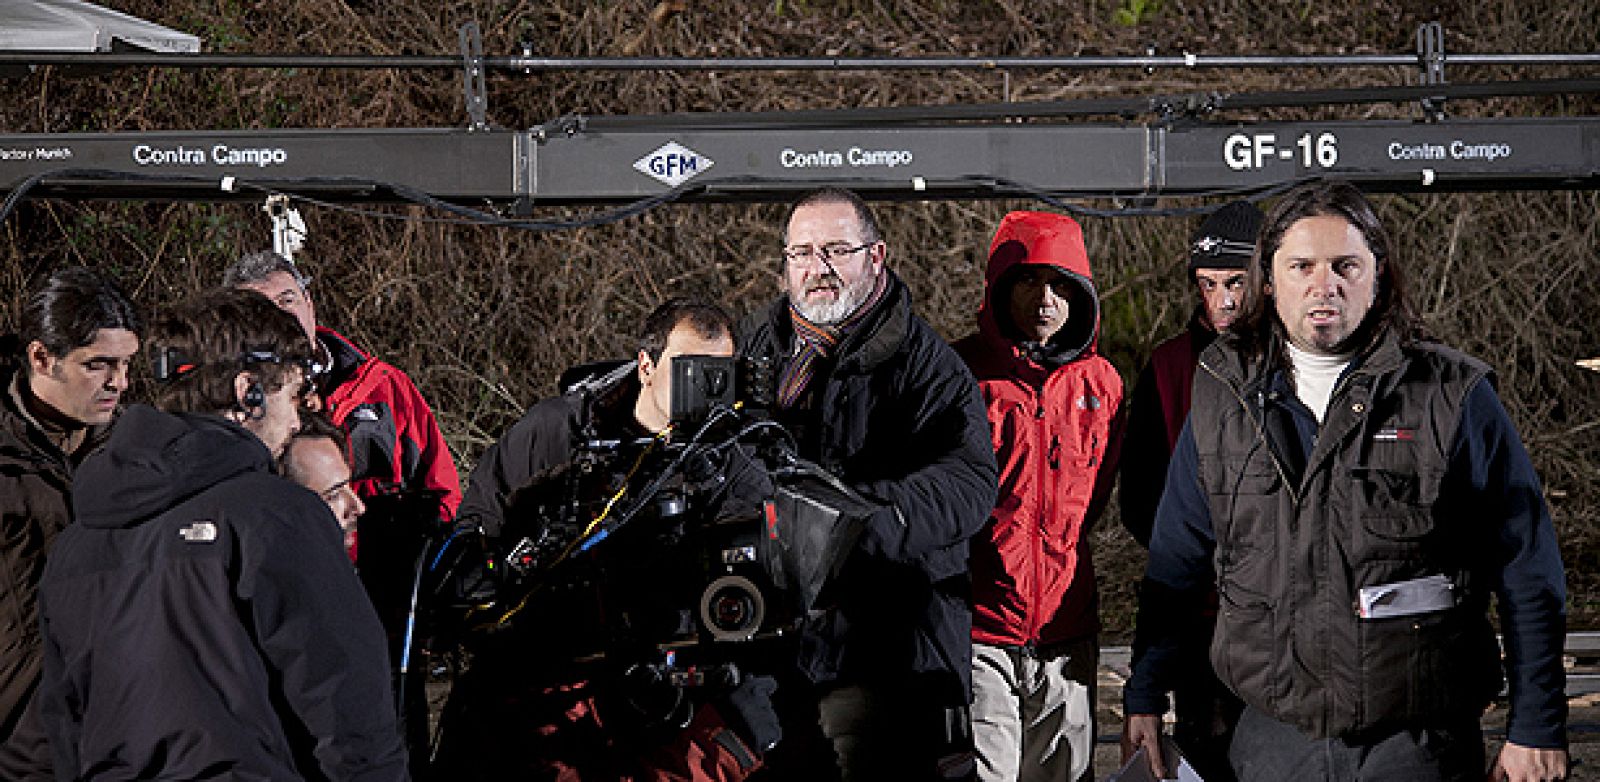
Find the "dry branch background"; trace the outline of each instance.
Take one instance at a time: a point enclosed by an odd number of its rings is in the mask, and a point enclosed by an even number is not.
[[[1154,44],[1165,54],[1409,52],[1419,22],[1442,20],[1451,52],[1564,52],[1600,50],[1600,4],[1593,0],[1330,3],[1307,0],[1088,0],[1081,2],[914,0],[645,0],[474,2],[410,0],[109,0],[111,7],[201,35],[210,52],[454,54],[457,26],[472,19],[483,25],[486,53],[564,56],[997,55],[1135,54]],[[669,206],[608,227],[547,234],[427,223],[418,208],[382,208],[389,220],[302,206],[312,237],[305,254],[322,319],[412,374],[434,405],[462,472],[524,407],[552,390],[558,371],[576,362],[627,354],[636,322],[660,298],[679,292],[707,292],[746,312],[773,295],[779,206]],[[1600,353],[1600,275],[1595,275],[1597,195],[1591,192],[1393,196],[1379,200],[1412,277],[1412,291],[1436,334],[1496,366],[1503,395],[1543,476],[1568,567],[1574,627],[1594,627],[1600,614],[1600,542],[1596,538],[1600,376],[1574,368],[1572,360]],[[573,73],[490,77],[490,118],[498,126],[521,129],[569,113],[603,114],[876,106],[1403,83],[1416,76],[1394,72],[1099,72],[776,74]],[[47,68],[1,84],[0,127],[9,132],[232,128],[461,126],[465,121],[457,73],[134,70],[79,75]],[[0,226],[0,320],[8,329],[27,286],[56,266],[81,263],[110,271],[145,305],[158,305],[214,283],[229,258],[270,244],[265,219],[255,206],[118,202],[34,202]],[[1179,328],[1190,307],[1180,259],[1189,223],[1165,217],[1086,221],[1085,227],[1106,307],[1102,345],[1130,381],[1155,343]],[[1005,210],[1041,206],[1020,202],[888,203],[880,208],[896,266],[915,291],[921,312],[950,338],[969,331],[981,291],[982,255],[990,232]],[[1121,638],[1131,625],[1131,588],[1143,555],[1119,528],[1114,505],[1096,535],[1109,635]],[[1592,98],[1477,102],[1452,107],[1461,116],[1595,114]],[[1382,106],[1274,113],[1269,118],[1416,116],[1413,106]],[[1455,69],[1452,80],[1575,75]]]

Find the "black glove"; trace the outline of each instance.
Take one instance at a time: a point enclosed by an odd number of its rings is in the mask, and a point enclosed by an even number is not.
[[[693,715],[693,705],[684,689],[676,685],[660,666],[639,664],[630,667],[622,677],[620,691],[625,701],[631,708],[633,716],[640,725],[646,728],[669,726],[676,729],[687,727]]]
[[[770,751],[782,739],[782,731],[778,716],[772,705],[771,697],[777,688],[776,680],[769,676],[748,676],[733,690],[718,700],[717,705],[728,725],[746,744],[760,752]]]

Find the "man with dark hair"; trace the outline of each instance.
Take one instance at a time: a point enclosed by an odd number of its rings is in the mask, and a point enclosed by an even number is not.
[[[280,474],[317,494],[329,506],[340,526],[346,548],[353,546],[357,522],[366,507],[351,486],[351,471],[347,458],[347,442],[343,432],[319,412],[301,411],[300,428],[290,439],[279,460]]]
[[[1206,217],[1189,239],[1187,273],[1199,300],[1184,331],[1157,345],[1135,385],[1120,466],[1120,510],[1123,525],[1141,545],[1147,546],[1166,478],[1170,455],[1188,414],[1191,386],[1200,354],[1222,333],[1228,331],[1243,302],[1246,266],[1254,253],[1263,215],[1256,206],[1246,201],[1231,201]],[[1216,613],[1214,593],[1201,613],[1192,618],[1192,630],[1186,633],[1177,664],[1184,666],[1184,673],[1174,677],[1175,740],[1181,750],[1207,782],[1226,782],[1233,777],[1226,758],[1234,727],[1243,704],[1216,679],[1206,658]]]
[[[112,282],[85,268],[57,270],[24,304],[19,332],[0,351],[0,541],[0,650],[0,780],[53,780],[50,752],[35,702],[41,667],[37,588],[52,542],[73,518],[68,496],[76,468],[86,455],[104,442],[121,397],[128,386],[130,362],[138,350],[142,324],[132,304]]]
[[[746,676],[731,692],[702,700],[626,667],[634,654],[647,661],[664,619],[676,629],[681,621],[677,613],[704,584],[690,581],[681,541],[696,534],[692,526],[756,512],[755,486],[766,489],[765,475],[746,459],[716,467],[726,488],[709,497],[694,497],[686,514],[646,513],[586,553],[574,554],[535,577],[551,581],[525,600],[512,599],[491,633],[469,639],[473,665],[459,678],[443,716],[436,774],[451,781],[507,778],[740,780],[752,773],[781,735],[769,700],[774,683],[766,676]],[[734,354],[733,322],[719,306],[688,299],[670,299],[645,319],[635,360],[577,367],[562,376],[562,395],[536,403],[479,459],[462,505],[458,529],[482,534],[493,551],[507,553],[518,540],[541,541],[555,534],[540,500],[552,485],[560,496],[558,511],[606,515],[617,502],[596,502],[637,491],[665,445],[687,437],[671,430],[673,363],[680,356],[730,356]],[[579,460],[581,446],[605,442],[616,444],[617,456],[600,464]],[[586,476],[580,485],[566,482],[576,469]],[[575,568],[585,576],[563,580]]]
[[[597,425],[606,436],[631,439],[654,437],[668,427],[671,401],[671,360],[678,355],[732,356],[734,349],[732,320],[719,306],[680,297],[663,303],[647,316],[640,333],[635,359],[631,362],[607,362],[568,370],[561,383],[563,395],[536,403],[482,456],[472,474],[460,514],[464,523],[480,525],[487,536],[498,536],[504,523],[505,503],[512,493],[540,473],[571,460],[573,442],[584,426]],[[615,374],[603,387],[590,393],[594,409],[582,410],[584,399],[565,393],[574,386]]]
[[[370,506],[374,497],[396,491],[428,491],[440,493],[439,519],[451,521],[461,500],[458,474],[430,407],[406,373],[362,351],[344,336],[318,323],[308,281],[291,261],[271,251],[243,255],[224,272],[223,287],[254,290],[294,316],[315,346],[316,385],[334,423],[347,433],[355,477],[352,486]]]
[[[39,590],[46,668],[39,696],[58,775],[63,779],[200,778],[404,780],[407,766],[393,712],[381,628],[341,548],[336,523],[317,496],[271,473],[273,460],[296,430],[311,348],[294,320],[253,293],[222,290],[184,304],[153,323],[150,338],[158,408],[135,405],[123,415],[108,442],[81,465],[72,498],[77,518],[56,540]]]
[[[990,245],[985,298],[978,315],[978,332],[954,344],[976,376],[986,401],[1003,491],[986,527],[972,543],[974,610],[973,730],[980,778],[986,782],[1069,782],[1092,777],[1099,622],[1089,534],[1109,496],[1115,474],[1123,384],[1114,366],[1097,352],[1100,309],[1081,227],[1069,216],[1039,212],[1011,212],[1003,218]]]
[[[1157,345],[1134,387],[1120,470],[1120,510],[1123,524],[1140,544],[1147,547],[1170,456],[1188,413],[1190,390],[1199,356],[1219,334],[1228,330],[1243,303],[1246,267],[1254,252],[1263,216],[1259,208],[1246,201],[1233,201],[1207,216],[1191,237],[1188,251],[1187,274],[1199,299],[1184,331]]]
[[[821,466],[875,505],[835,582],[837,603],[810,613],[800,630],[798,666],[816,689],[820,725],[847,779],[921,779],[971,776],[973,769],[969,714],[972,666],[967,558],[969,541],[986,521],[996,499],[996,465],[982,397],[969,369],[927,323],[913,314],[910,291],[887,265],[888,249],[869,207],[852,192],[829,188],[806,195],[793,206],[785,226],[781,283],[785,295],[744,323],[746,354],[771,361],[779,377],[774,418],[794,435],[801,456]]]
[[[1485,767],[1480,718],[1507,678],[1510,696],[1507,739],[1491,772],[1491,779],[1558,780],[1567,771],[1562,645],[1565,595],[1563,566],[1537,477],[1483,363],[1428,339],[1405,301],[1400,264],[1370,203],[1349,183],[1308,184],[1285,195],[1268,217],[1247,277],[1245,306],[1229,332],[1201,355],[1188,422],[1179,437],[1155,523],[1141,598],[1132,675],[1125,688],[1124,756],[1143,748],[1160,776],[1167,769],[1158,741],[1184,618],[1194,616],[1214,577],[1221,604],[1210,655],[1217,674],[1246,704],[1228,755],[1240,780],[1480,780]],[[1505,646],[1504,668],[1486,611],[1491,593],[1498,603]]]

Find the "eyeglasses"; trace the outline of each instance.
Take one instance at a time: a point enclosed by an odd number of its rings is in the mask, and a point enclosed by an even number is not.
[[[343,496],[345,492],[354,492],[349,479],[346,479],[335,484],[326,489],[319,492],[318,496],[326,502],[330,504],[339,499]]]
[[[849,255],[871,247],[874,242],[867,242],[854,246],[844,242],[833,242],[816,248],[811,245],[797,245],[785,247],[782,251],[782,255],[786,262],[798,262],[806,260],[814,255],[824,264],[828,264],[834,259]]]

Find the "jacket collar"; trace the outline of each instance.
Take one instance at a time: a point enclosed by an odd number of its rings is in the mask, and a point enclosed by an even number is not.
[[[1200,356],[1200,360],[1207,370],[1242,394],[1250,394],[1264,389],[1281,367],[1273,367],[1273,372],[1266,371],[1270,363],[1263,358],[1248,361],[1238,349],[1236,341],[1225,335],[1212,343]],[[1368,349],[1357,354],[1341,381],[1360,375],[1372,377],[1390,375],[1400,369],[1406,361],[1405,353],[1398,337],[1390,329],[1385,329]],[[1263,357],[1279,353],[1281,337],[1274,335],[1263,352]]]
[[[73,499],[76,522],[94,528],[118,528],[135,526],[224,481],[247,472],[269,472],[274,458],[259,438],[240,425],[216,414],[165,413],[143,404],[130,406],[118,420],[115,432],[105,449],[78,468]]]
[[[346,383],[371,357],[343,335],[325,326],[317,326],[317,344],[327,352],[330,364],[318,380],[319,392],[325,397],[331,395],[333,391]]]
[[[26,409],[20,399],[19,383],[24,382],[21,367],[14,363],[0,364],[0,458],[31,464],[49,462],[64,467],[79,460],[85,455],[105,442],[109,435],[109,425],[88,426],[81,436],[67,441],[70,450],[63,450],[61,434],[50,431],[48,425],[37,421]]]
[[[868,372],[895,354],[910,334],[912,310],[910,291],[891,269],[885,268],[887,290],[874,308],[841,342],[837,351],[839,371]],[[793,352],[795,337],[791,321],[789,297],[785,295],[779,298],[767,311],[768,324],[786,357]]]

